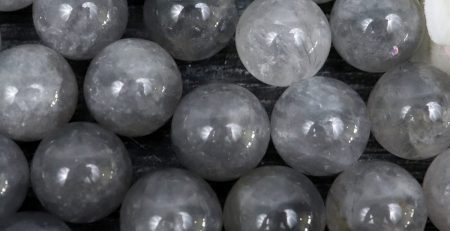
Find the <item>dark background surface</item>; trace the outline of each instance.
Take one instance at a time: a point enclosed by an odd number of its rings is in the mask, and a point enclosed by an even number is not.
[[[252,91],[261,101],[270,114],[274,103],[285,89],[266,85],[253,78],[245,69],[240,61],[235,48],[234,41],[229,44],[222,52],[207,60],[190,63],[177,61],[182,74],[184,85],[184,94],[188,93],[197,86],[212,82],[221,82],[236,83]],[[122,138],[133,160],[135,180],[151,170],[168,167],[181,167],[176,159],[170,143],[170,122],[163,127],[149,136],[138,138]],[[2,49],[22,44],[31,43],[39,43],[39,39],[34,29],[32,18],[31,7],[19,11],[4,13],[0,12],[0,31],[2,35]],[[335,78],[347,83],[361,95],[363,99],[367,99],[372,88],[381,75],[362,72],[345,63],[339,56],[333,48],[328,59],[318,75]],[[421,183],[431,160],[420,161],[404,160],[391,155],[385,150],[371,137],[362,159],[374,159],[391,161],[405,168]],[[143,23],[142,7],[144,0],[128,0],[130,16],[128,26],[124,37],[130,37],[147,38]],[[119,212],[117,211],[108,217],[92,224],[70,225],[74,231],[119,231]],[[310,177],[325,199],[327,192],[335,177]],[[93,121],[84,103],[83,96],[80,95],[78,108],[72,121]],[[69,61],[76,74],[81,88],[89,62],[85,61]],[[284,164],[271,143],[261,165]],[[31,189],[21,211],[42,211],[42,208]],[[222,203],[234,182],[225,183],[211,183]],[[30,161],[34,151],[39,143],[19,143]],[[241,13],[252,0],[236,0],[238,9]],[[328,16],[332,6],[332,2],[320,5]],[[437,230],[430,222],[425,230],[429,231]]]

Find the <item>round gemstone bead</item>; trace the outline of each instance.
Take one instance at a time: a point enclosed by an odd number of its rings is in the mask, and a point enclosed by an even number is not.
[[[33,0],[0,0],[0,11],[8,12],[11,11],[15,11],[26,7],[32,4],[33,2]]]
[[[132,171],[131,161],[125,148],[120,139],[112,133],[94,124],[77,122],[69,124],[59,130],[43,140],[39,146],[33,158],[31,169],[31,178],[33,189],[41,203],[47,210],[66,221],[74,223],[90,223],[98,220],[108,215],[119,207],[131,183]]]
[[[0,221],[0,229],[3,231],[69,231],[71,230],[65,223],[54,217],[48,214],[39,212],[21,212],[5,219]]]
[[[306,174],[318,176],[331,175],[343,171],[359,159],[365,148],[370,134],[370,123],[365,103],[355,91],[347,85],[335,79],[320,77],[314,77],[297,82],[287,89],[276,103],[271,117],[272,125],[272,138],[277,151],[288,165]]]
[[[247,70],[254,76],[261,81],[268,84],[278,86],[288,86],[301,79],[314,76],[324,64],[329,54],[331,43],[331,34],[329,25],[326,17],[319,7],[312,0],[259,0],[252,3],[245,11],[241,17],[238,24],[236,34],[236,46],[240,58]]]
[[[150,33],[150,38],[154,41],[158,43],[172,54],[177,59],[188,61],[195,61],[205,59],[210,57],[217,53],[225,47],[234,34],[238,15],[234,0],[146,0],[144,7],[144,15],[145,23]]]
[[[409,159],[424,159],[432,157],[445,150],[450,142],[450,76],[443,72],[431,66],[423,64],[406,63],[391,70],[384,74],[374,87],[369,98],[368,105],[369,114],[372,124],[372,128],[373,134],[378,142],[388,151],[402,158]]]
[[[121,221],[121,230],[132,231],[175,230],[187,230],[198,231],[202,230],[215,231],[221,231],[222,223],[222,214],[220,204],[214,192],[206,182],[188,172],[178,169],[166,169],[153,172],[145,176],[136,182],[127,194],[122,206],[120,217]]]
[[[318,191],[309,179],[303,175],[287,167],[274,166],[259,168],[244,176],[234,185],[226,201],[224,211],[224,223],[226,231],[255,231],[264,230],[268,231],[291,230],[307,231],[308,230],[320,231],[325,229],[325,210],[323,201]]]
[[[84,94],[89,111],[99,123],[121,135],[134,137],[147,135],[153,132],[163,125],[172,115],[181,97],[182,91],[182,84],[181,75],[176,64],[170,55],[158,45],[152,42],[138,39],[122,39],[108,46],[91,62],[84,84]]]
[[[0,133],[4,134],[13,139],[23,141],[35,141],[41,139],[53,131],[59,128],[70,120],[76,108],[78,95],[78,88],[75,76],[70,66],[65,59],[54,51],[46,47],[39,45],[23,45],[0,52]]]
[[[236,178],[257,166],[264,155],[270,139],[270,123],[267,113],[259,101],[251,92],[237,85],[229,84],[210,84],[199,87],[186,96],[181,102],[174,115],[171,134],[177,157],[182,164],[194,172],[207,179],[217,181],[226,181]]]
[[[353,230],[379,231],[382,230],[403,230],[420,231],[424,230],[427,219],[427,210],[423,191],[419,183],[404,169],[392,163],[380,161],[371,161],[367,162],[362,162],[343,172],[333,183],[328,194],[326,203],[327,215],[327,224],[330,231]]]

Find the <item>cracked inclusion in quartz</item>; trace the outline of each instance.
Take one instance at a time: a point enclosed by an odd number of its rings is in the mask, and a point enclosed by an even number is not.
[[[416,63],[405,63],[385,73],[376,84],[370,95],[368,103],[369,116],[372,123],[372,132],[378,142],[388,151],[402,158],[409,159],[426,159],[434,156],[445,150],[448,146],[450,142],[450,76],[434,67],[428,65]]]
[[[326,17],[317,4],[310,0],[259,0],[253,2],[245,11],[239,21],[236,33],[236,45],[239,56],[244,65],[251,74],[261,81],[268,84],[278,86],[288,86],[301,79],[314,76],[324,64],[329,54],[331,43],[331,34],[329,25]]]

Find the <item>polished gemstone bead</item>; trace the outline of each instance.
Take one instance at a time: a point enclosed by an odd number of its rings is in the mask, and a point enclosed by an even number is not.
[[[343,59],[353,66],[361,70],[369,72],[384,72],[407,60],[412,56],[419,46],[424,33],[425,22],[421,8],[417,0],[336,0],[331,15],[330,21],[334,46]]]
[[[25,141],[34,141],[42,139],[46,135],[62,126],[70,120],[76,108],[78,95],[78,88],[75,76],[70,66],[64,58],[49,48],[39,45],[23,45],[0,52],[0,133],[4,134],[16,140]]]
[[[131,182],[132,170],[131,162],[125,147],[119,138],[112,133],[94,124],[78,122],[67,125],[43,140],[39,146],[33,158],[31,169],[31,180],[33,189],[42,205],[50,212],[66,221],[74,223],[90,223],[105,217],[119,207]]]
[[[150,173],[136,182],[127,194],[123,203],[120,216],[122,231],[154,231],[158,230],[189,231],[221,231],[222,223],[222,214],[219,202],[214,192],[208,184],[203,180],[186,171],[179,169],[165,169]]]
[[[450,230],[450,220],[448,219],[450,215],[450,196],[449,192],[450,186],[450,151],[448,150],[438,156],[432,163],[429,167],[426,173],[423,184],[424,191],[430,218],[433,224],[440,230]]]
[[[69,231],[71,230],[66,224],[55,217],[45,213],[37,212],[21,212],[5,219],[0,221],[0,229],[3,231]]]
[[[137,39],[124,39],[111,44],[100,53],[92,62],[87,73],[84,84],[84,94],[87,105],[95,119],[102,125],[121,135],[134,137],[148,135],[163,125],[172,115],[181,97],[182,91],[182,84],[181,75],[176,64],[169,54],[159,46],[153,42]]]
[[[272,115],[272,138],[277,151],[288,165],[306,174],[318,176],[335,174],[344,170],[357,161],[365,149],[370,133],[370,123],[365,104],[358,94],[347,85],[335,79],[320,77],[314,77],[297,82],[287,89],[276,103]]]
[[[150,38],[159,44],[171,53],[177,59],[188,61],[195,61],[205,59],[210,57],[217,53],[225,47],[234,34],[238,15],[234,0],[146,0],[144,7],[144,15],[145,23],[149,31]]]
[[[357,230],[371,231],[394,230],[423,231],[425,227],[427,219],[427,210],[423,191],[419,183],[404,169],[392,163],[380,161],[370,161],[368,162],[362,162],[343,172],[333,183],[328,194],[326,203],[327,215],[327,224],[330,231]]]
[[[27,161],[21,149],[11,140],[1,135],[0,136],[0,218],[2,218],[10,215],[17,211],[22,204],[25,198],[29,185],[29,169]]]
[[[259,0],[253,2],[245,11],[239,21],[236,33],[236,44],[238,53],[241,60],[248,71],[254,76],[261,81],[268,84],[278,86],[288,86],[301,79],[314,76],[324,64],[329,54],[331,43],[331,34],[328,22],[326,17],[319,7],[312,0]]]
[[[234,185],[226,201],[224,211],[224,225],[226,231],[258,231],[262,230],[271,231],[291,230],[300,231],[323,231],[325,228],[325,210],[323,201],[318,191],[309,179],[303,175],[289,168],[280,166],[269,166],[259,168],[244,176]]]
[[[15,11],[24,8],[32,4],[33,2],[33,0],[0,0],[0,11],[6,11],[4,12]]]
[[[432,157],[445,150],[450,142],[450,76],[434,67],[423,64],[406,63],[391,70],[383,75],[377,83],[371,93],[368,103],[368,108],[369,114],[372,124],[372,131],[377,141],[387,150],[395,155],[407,159],[424,159]]]
[[[183,165],[204,178],[216,181],[224,181],[234,179],[256,167],[265,154],[270,138],[270,123],[267,113],[259,101],[251,92],[237,85],[229,84],[210,84],[199,87],[185,97],[181,102],[174,115],[171,134],[172,140],[178,159]]]
[[[126,0],[35,0],[33,6],[33,19],[36,30],[39,36],[46,45],[54,49],[69,59],[80,60],[91,59],[106,46],[120,38],[124,34],[128,19],[128,9]]]

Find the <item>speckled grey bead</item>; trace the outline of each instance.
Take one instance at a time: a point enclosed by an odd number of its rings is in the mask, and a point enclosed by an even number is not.
[[[450,140],[450,76],[434,67],[423,64],[406,63],[384,74],[375,86],[371,93],[368,103],[369,114],[372,124],[372,130],[375,137],[380,144],[388,151],[400,157],[407,159],[424,159],[432,157],[443,151],[449,146]]]
[[[217,198],[214,192],[206,182],[186,171],[179,169],[166,169],[153,172],[145,176],[136,183],[127,194],[122,206],[120,215],[121,227],[121,231],[168,231],[172,230],[181,231],[221,231],[222,223],[222,216],[221,207]]]
[[[4,220],[0,221],[0,229],[3,231],[69,231],[71,230],[66,224],[55,217],[45,213],[37,212],[22,212],[14,215]]]
[[[24,8],[32,4],[33,2],[33,0],[0,0],[0,11],[6,11],[4,12],[15,11]]]
[[[343,59],[353,66],[364,71],[373,72],[384,72],[394,67],[410,58],[418,48],[423,37],[425,21],[421,7],[417,0],[336,0],[331,15],[330,21],[334,46]]]
[[[36,30],[39,36],[46,45],[54,49],[66,57],[75,60],[82,60],[91,59],[105,47],[111,43],[119,39],[124,33],[128,19],[128,13],[127,0],[34,0],[33,9],[33,19]]]
[[[259,168],[241,178],[233,187],[226,201],[224,211],[224,224],[226,231],[257,231],[261,230],[272,231],[288,230],[303,231],[320,231],[325,229],[325,210],[323,201],[318,191],[309,179],[303,175],[289,168],[280,166],[271,166]]]
[[[256,97],[249,91],[237,85],[229,84],[210,84],[199,87],[185,97],[181,102],[174,115],[171,133],[172,140],[178,159],[183,165],[207,179],[215,181],[224,181],[234,179],[245,173],[256,166],[264,156],[270,139],[270,125],[268,115]]]
[[[433,224],[440,230],[450,230],[450,220],[448,219],[450,215],[450,196],[449,192],[450,186],[450,151],[448,150],[441,154],[432,162],[427,171],[423,182],[423,186],[426,200],[430,218]]]
[[[0,52],[0,133],[4,134],[16,140],[25,141],[35,141],[41,139],[54,130],[57,129],[70,120],[75,110],[78,96],[78,88],[74,73],[66,60],[54,51],[46,47],[39,45],[23,45]]]
[[[22,204],[25,198],[29,185],[29,170],[28,163],[21,149],[11,140],[1,135],[0,136],[0,218],[10,215],[17,211]]]
[[[328,22],[326,17],[319,7],[313,1],[307,0],[259,0],[253,2],[245,11],[241,17],[238,24],[236,34],[236,44],[238,53],[241,60],[248,71],[254,76],[261,81],[268,84],[278,86],[288,86],[301,79],[314,76],[324,64],[329,54],[331,43],[331,34]]]
[[[423,231],[425,227],[427,219],[427,210],[423,191],[419,183],[404,169],[392,163],[379,161],[360,162],[352,168],[343,172],[335,181],[332,185],[328,194],[326,203],[327,215],[327,224],[330,231],[356,230],[373,231],[391,231],[395,230],[410,231]]]
[[[174,61],[168,53],[155,43],[138,39],[124,39],[116,42],[104,49],[91,63],[84,84],[84,94],[88,108],[99,123],[119,134],[132,137],[148,135],[163,125],[172,115],[181,97],[182,91],[182,84],[181,75]]]
[[[31,179],[34,191],[40,201],[47,210],[66,221],[74,223],[91,223],[108,215],[118,207],[123,199],[131,183],[132,171],[131,161],[125,148],[120,139],[112,133],[94,124],[77,122],[69,124],[43,140],[39,146],[33,158],[31,169]]]
[[[238,17],[237,11],[234,0],[146,0],[144,7],[144,15],[145,23],[150,33],[150,38],[154,41],[158,43],[172,54],[177,59],[188,61],[195,61],[205,59],[210,57],[217,53],[226,46],[234,34]]]
[[[287,89],[276,103],[271,117],[272,125],[272,138],[277,151],[290,166],[306,174],[320,176],[335,174],[344,170],[358,160],[365,148],[370,134],[370,123],[365,103],[355,91],[347,85],[335,79],[320,77],[314,77],[297,82]]]

